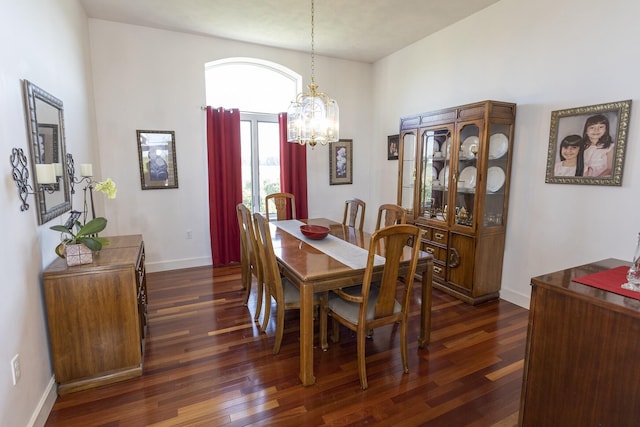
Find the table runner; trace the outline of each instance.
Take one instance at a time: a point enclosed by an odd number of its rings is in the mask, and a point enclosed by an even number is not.
[[[627,282],[626,275],[629,269],[628,265],[618,267],[591,274],[573,279],[573,281],[583,284],[601,289],[624,296],[640,300],[640,292],[637,292],[621,288],[621,285]]]
[[[311,239],[303,235],[299,227],[305,223],[297,220],[283,220],[281,221],[272,221],[270,223],[293,236],[328,255],[353,269],[361,269],[366,267],[368,251],[334,236],[328,235],[325,239],[319,240]],[[383,265],[386,258],[376,255],[374,261],[374,265]]]

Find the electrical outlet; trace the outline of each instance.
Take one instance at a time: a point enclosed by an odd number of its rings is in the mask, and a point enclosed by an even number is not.
[[[192,230],[188,229],[187,231],[186,229],[186,238],[188,239],[192,239]]]
[[[11,360],[11,366],[13,383],[14,387],[18,382],[20,380],[21,374],[21,369],[20,365],[19,356],[17,353]]]

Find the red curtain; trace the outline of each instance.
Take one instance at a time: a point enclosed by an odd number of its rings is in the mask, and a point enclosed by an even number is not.
[[[240,116],[239,109],[226,110],[222,108],[214,109],[207,105],[207,128],[208,174],[210,218],[211,251],[214,267],[240,261],[240,239],[236,211],[236,205],[242,202]]]
[[[306,145],[302,145],[295,143],[289,143],[287,140],[287,113],[280,113],[278,117],[279,123],[280,145],[280,177],[281,191],[291,193],[296,197],[296,212],[298,218],[308,218],[307,172],[306,157]]]

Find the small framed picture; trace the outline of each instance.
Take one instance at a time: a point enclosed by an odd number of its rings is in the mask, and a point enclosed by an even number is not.
[[[388,136],[387,146],[388,160],[398,160],[399,137],[399,135],[395,134],[397,135],[392,135]]]
[[[353,180],[353,174],[352,167],[353,163],[352,154],[352,139],[340,139],[338,142],[330,143],[329,155],[330,173],[330,185],[352,184]]]
[[[174,131],[137,130],[137,138],[141,184],[141,190],[178,188],[178,181]]]
[[[628,129],[630,117],[631,100],[627,100],[596,105],[553,111],[551,117],[550,133],[545,182],[550,183],[621,186]]]

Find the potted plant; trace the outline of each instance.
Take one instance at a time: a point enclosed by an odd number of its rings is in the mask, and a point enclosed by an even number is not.
[[[97,234],[105,229],[108,221],[103,217],[97,217],[82,225],[79,221],[71,222],[71,224],[50,226],[50,229],[60,232],[68,236],[63,237],[62,242],[56,247],[55,252],[61,257],[66,259],[68,265],[73,265],[84,264],[92,262],[92,252],[102,250],[102,246],[108,244],[108,239],[99,237]]]

